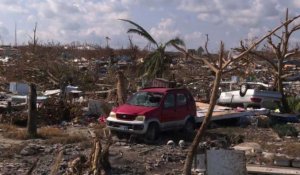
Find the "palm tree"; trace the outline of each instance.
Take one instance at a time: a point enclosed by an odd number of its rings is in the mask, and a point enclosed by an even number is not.
[[[158,44],[148,32],[142,27],[136,23],[130,20],[124,19],[119,19],[121,20],[129,23],[136,27],[137,28],[132,28],[128,29],[127,33],[134,33],[139,35],[143,37],[148,40],[151,44],[154,44],[156,48],[153,52],[148,55],[144,62],[144,63],[141,68],[140,75],[145,78],[147,79],[156,78],[162,78],[167,70],[168,70],[172,58],[165,52],[166,47],[167,47],[174,44],[183,46],[185,45],[183,41],[177,37],[173,39],[172,39],[167,42],[163,44],[162,43]]]

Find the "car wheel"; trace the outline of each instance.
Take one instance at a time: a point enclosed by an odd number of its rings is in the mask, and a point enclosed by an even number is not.
[[[217,91],[216,97],[218,100],[220,96],[222,92],[222,91],[223,90],[219,89]],[[211,89],[210,92],[210,97],[212,95],[213,89]]]
[[[249,89],[249,85],[247,84],[242,84],[240,87],[240,96],[242,96],[242,97],[246,95],[247,90]]]
[[[158,137],[159,132],[159,128],[157,124],[155,123],[151,123],[148,127],[147,131],[145,135],[145,139],[148,141],[153,141],[157,139]]]
[[[185,124],[184,129],[184,131],[186,135],[192,135],[194,133],[195,129],[195,123],[192,119],[188,119]]]

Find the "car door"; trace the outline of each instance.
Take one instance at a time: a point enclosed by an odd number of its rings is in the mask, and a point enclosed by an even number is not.
[[[160,120],[163,128],[166,129],[167,129],[173,126],[174,125],[173,122],[176,121],[176,105],[175,100],[176,98],[174,93],[168,93],[164,99],[162,109],[162,114]]]
[[[190,111],[189,110],[187,94],[183,92],[177,92],[176,95],[176,119],[178,123],[176,123],[180,126],[183,126],[184,124],[185,117],[188,116]]]

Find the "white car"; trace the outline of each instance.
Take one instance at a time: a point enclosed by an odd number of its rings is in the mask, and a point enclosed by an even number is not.
[[[282,95],[279,92],[270,90],[270,86],[266,84],[262,83],[261,83],[248,82],[241,85],[239,90],[228,91],[226,92],[221,92],[221,93],[218,100],[218,104],[237,106],[238,105],[244,105],[244,107],[252,106],[253,107],[260,107],[264,108],[273,109],[279,106],[280,104]]]

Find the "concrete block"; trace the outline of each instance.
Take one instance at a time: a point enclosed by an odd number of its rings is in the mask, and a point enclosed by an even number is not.
[[[207,153],[207,175],[234,175],[232,174],[241,175],[247,175],[246,163],[246,159],[245,154],[243,151],[229,150],[208,150]]]

